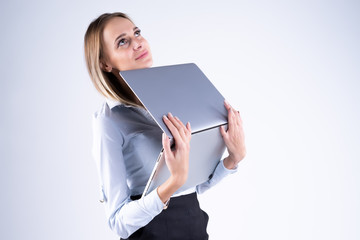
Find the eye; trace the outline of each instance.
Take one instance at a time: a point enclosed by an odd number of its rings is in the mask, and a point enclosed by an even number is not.
[[[118,47],[122,46],[128,43],[127,39],[123,38],[124,39],[120,39],[118,43]]]
[[[134,32],[135,37],[137,37],[141,35],[141,31],[139,28],[138,30]]]

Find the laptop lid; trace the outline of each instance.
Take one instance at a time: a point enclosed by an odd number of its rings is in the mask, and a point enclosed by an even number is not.
[[[173,137],[161,118],[169,112],[170,112],[184,123],[191,122],[192,133],[222,125],[227,124],[227,112],[224,106],[224,98],[195,63],[189,63],[183,64],[157,67],[125,71],[120,71],[120,75],[129,86],[148,111],[152,116],[162,130],[171,138]]]

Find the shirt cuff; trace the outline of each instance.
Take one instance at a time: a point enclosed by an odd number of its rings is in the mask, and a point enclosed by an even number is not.
[[[238,170],[238,165],[233,169],[227,169],[224,165],[224,159],[222,159],[218,165],[217,169],[216,170],[216,174],[219,175],[220,178],[222,178],[230,174],[236,173]]]
[[[218,164],[212,176],[209,180],[209,181],[211,184],[215,184],[221,181],[222,179],[231,174],[236,173],[238,168],[237,167],[233,169],[227,169],[224,165],[224,160],[221,160]]]
[[[143,198],[142,197],[144,205],[145,206],[153,206],[147,209],[151,209],[153,212],[154,210],[153,215],[156,215],[160,213],[163,209],[164,208],[164,204],[161,200],[159,196],[158,197],[157,189],[155,189],[147,195]]]

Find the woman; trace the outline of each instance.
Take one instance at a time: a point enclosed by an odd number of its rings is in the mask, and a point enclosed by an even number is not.
[[[152,54],[148,43],[141,33],[128,16],[122,13],[102,14],[90,24],[84,38],[86,62],[91,79],[99,92],[106,97],[106,101],[101,108],[95,113],[93,122],[94,134],[93,152],[96,160],[102,191],[102,201],[105,206],[109,227],[123,239],[209,239],[206,230],[208,215],[200,209],[196,193],[201,193],[213,186],[227,175],[236,171],[237,164],[245,157],[244,137],[240,115],[225,101],[225,106],[228,111],[228,131],[221,127],[221,132],[229,153],[228,157],[220,161],[210,179],[194,188],[173,196],[176,191],[184,184],[187,178],[191,131],[190,123],[184,124],[176,117],[170,113],[162,118],[176,140],[175,149],[171,151],[169,138],[163,133],[136,97],[119,76],[119,71],[152,67]],[[139,198],[148,180],[159,151],[164,146],[165,160],[171,174],[168,180],[144,198]]]

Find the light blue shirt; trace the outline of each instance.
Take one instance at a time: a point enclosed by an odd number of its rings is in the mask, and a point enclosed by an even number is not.
[[[162,131],[155,122],[146,110],[138,107],[128,106],[118,102],[107,100],[98,111],[94,114],[93,123],[93,130],[94,134],[93,143],[93,153],[98,170],[98,174],[101,186],[101,201],[105,206],[106,214],[110,228],[122,238],[127,238],[138,229],[146,225],[157,215],[163,210],[164,205],[155,190],[139,200],[131,201],[130,196],[141,195],[143,191],[160,152],[162,148]],[[236,172],[236,169],[230,170],[225,168],[221,160],[208,181],[184,192],[179,194],[181,195],[193,192],[202,193],[213,186],[230,173]]]

